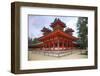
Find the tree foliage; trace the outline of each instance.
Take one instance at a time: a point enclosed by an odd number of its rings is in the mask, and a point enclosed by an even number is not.
[[[32,45],[36,44],[40,42],[38,39],[39,38],[33,38],[35,39],[29,38],[28,39],[28,45]]]
[[[87,46],[88,42],[88,37],[87,39],[88,35],[88,18],[86,17],[79,17],[78,20],[77,25],[78,35],[79,39],[78,42],[80,45],[81,50],[82,49],[86,49],[88,45]]]
[[[39,42],[38,38],[34,38],[32,42],[34,44],[39,43]]]

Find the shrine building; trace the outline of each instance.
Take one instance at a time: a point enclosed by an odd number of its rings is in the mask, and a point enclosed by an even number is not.
[[[43,28],[42,28],[41,32],[43,32],[43,36],[39,38],[39,41],[41,41],[41,45],[39,45],[42,50],[51,51],[55,50],[54,51],[58,50],[56,51],[61,50],[73,49],[77,46],[76,45],[75,41],[79,39],[73,36],[74,29],[73,31],[73,29],[68,27],[65,29],[66,25],[64,22],[63,22],[58,18],[56,18],[53,23],[52,22],[50,26],[52,29],[51,31],[50,29],[45,27]]]

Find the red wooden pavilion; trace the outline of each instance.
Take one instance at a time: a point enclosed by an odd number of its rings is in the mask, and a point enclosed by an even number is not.
[[[53,51],[57,50],[61,50],[72,49],[76,47],[75,41],[79,39],[75,37],[71,34],[75,31],[73,29],[69,28],[68,27],[65,31],[64,29],[66,26],[67,25],[60,20],[61,19],[56,18],[53,23],[51,23],[50,27],[54,30],[51,30],[45,27],[41,30],[43,32],[43,36],[38,39],[42,42],[40,46],[42,50],[47,50],[52,51],[55,50]]]

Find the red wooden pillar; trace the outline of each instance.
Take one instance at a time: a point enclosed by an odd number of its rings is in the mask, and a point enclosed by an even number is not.
[[[73,48],[73,40],[72,42],[72,50]]]
[[[54,50],[54,45],[52,40],[52,50]]]
[[[50,52],[51,50],[51,40],[50,38],[49,44]]]
[[[73,45],[71,40],[72,48],[73,50]]]
[[[48,52],[49,50],[49,40],[48,42]]]
[[[69,39],[68,42],[68,49],[69,47],[70,43],[69,45]]]
[[[69,49],[71,47],[71,43],[69,39]]]
[[[48,50],[48,41],[46,44],[46,50]]]
[[[57,50],[59,50],[59,39],[57,42]]]
[[[54,42],[54,51],[56,46],[55,44],[55,40]]]
[[[62,40],[62,47],[63,49],[61,50],[64,50],[64,40]]]
[[[63,42],[64,50],[65,48],[65,39]]]
[[[57,50],[57,38],[55,41],[55,50]]]
[[[72,50],[72,41],[70,41],[71,48]]]
[[[43,50],[45,50],[44,41],[43,43]]]
[[[70,44],[70,50],[71,48],[71,41],[69,42]]]
[[[50,42],[51,38],[49,38],[49,51],[51,51],[51,46]]]
[[[51,49],[52,51],[53,49],[53,40],[52,39],[53,39],[51,34]]]
[[[67,50],[69,46],[68,40],[67,41]]]
[[[53,52],[55,50],[55,46],[54,37],[53,38]]]
[[[48,51],[48,41],[46,44],[46,48]]]
[[[67,39],[66,41],[66,50],[68,46],[68,44]]]
[[[49,40],[48,42],[48,47],[47,47],[49,51]]]
[[[41,48],[42,48],[43,51],[43,43]]]
[[[71,40],[70,42],[70,50],[71,48]]]
[[[71,47],[71,40],[70,42],[70,49]]]
[[[50,42],[48,42],[48,49],[50,52]]]
[[[44,45],[45,50],[46,52],[46,42]]]
[[[53,40],[53,50],[55,50],[55,44]]]
[[[47,43],[45,41],[45,52],[47,49]]]
[[[50,43],[50,50],[52,50],[51,41]]]
[[[72,48],[72,40],[71,42],[71,50]]]
[[[67,44],[68,42],[67,47],[68,49],[69,47],[69,41],[67,39]]]
[[[53,46],[52,45],[53,45],[51,40],[51,50],[52,52]]]
[[[44,46],[43,48],[45,52],[46,49],[45,48],[45,43],[44,43],[43,47]]]
[[[73,42],[72,44],[72,50],[73,48]]]
[[[51,49],[51,40],[50,42],[50,51]]]

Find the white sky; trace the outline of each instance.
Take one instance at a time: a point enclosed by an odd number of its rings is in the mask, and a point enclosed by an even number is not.
[[[50,29],[52,29],[50,26],[50,24],[56,19],[54,18],[59,18],[60,20],[66,24],[66,29],[68,27],[73,29],[74,31],[73,36],[76,36],[77,38],[77,26],[76,28],[77,24],[76,26],[78,19],[78,17],[73,17],[69,16],[71,17],[67,16],[49,16],[35,15],[29,15],[28,18],[29,23],[28,21],[29,25],[28,23],[28,36],[31,38],[37,38],[41,36],[42,36],[42,34],[41,30],[44,26]]]

